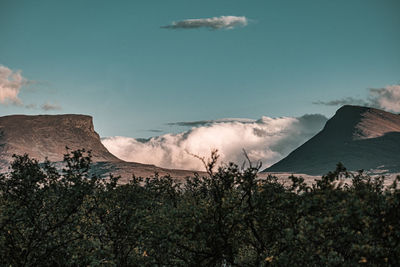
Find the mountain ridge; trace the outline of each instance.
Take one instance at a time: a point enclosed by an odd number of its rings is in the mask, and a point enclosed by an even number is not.
[[[286,157],[263,171],[264,172],[282,172],[303,173],[313,175],[321,175],[333,169],[338,162],[342,162],[349,170],[377,170],[385,172],[400,172],[400,156],[398,152],[400,149],[400,115],[373,108],[368,107],[345,105],[339,109],[320,132],[293,151]]]

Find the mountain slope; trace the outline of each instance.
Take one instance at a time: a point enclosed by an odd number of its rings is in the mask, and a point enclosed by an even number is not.
[[[384,170],[388,172],[400,172],[400,115],[394,114],[377,109],[357,106],[343,106],[336,113],[326,124],[323,130],[291,153],[285,158],[263,171],[266,172],[282,172],[303,173],[313,175],[323,174],[335,168],[336,163],[341,162],[350,170],[357,170],[362,169],[366,170],[377,169]]]
[[[66,146],[72,150],[83,148],[88,150],[92,150],[93,161],[121,161],[113,155],[101,144],[99,135],[94,130],[92,119],[90,116],[80,115],[40,115],[36,116],[16,115],[0,117],[0,154],[1,164],[7,164],[12,158],[13,153],[21,155],[25,153],[42,162],[46,157],[51,161],[62,161],[63,155],[67,152]]]
[[[39,115],[35,116],[19,115],[15,115],[0,117],[0,170],[6,171],[13,159],[12,154],[22,155],[26,153],[32,158],[36,159],[40,162],[44,161],[46,157],[52,162],[59,162],[63,160],[63,157],[67,152],[66,146],[70,151],[83,148],[92,151],[93,171],[101,175],[106,175],[111,172],[115,175],[121,175],[124,181],[128,181],[134,173],[137,176],[152,176],[156,172],[162,175],[169,174],[174,177],[181,178],[188,176],[193,175],[193,172],[181,170],[171,170],[157,167],[153,165],[122,161],[108,151],[101,142],[99,135],[95,132],[91,116],[67,114],[68,115]]]

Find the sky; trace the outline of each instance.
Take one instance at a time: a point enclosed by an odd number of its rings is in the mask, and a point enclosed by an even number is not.
[[[366,104],[377,105],[383,101],[380,97],[400,100],[400,23],[400,0],[330,0],[196,1],[106,1],[0,0],[0,114],[56,114],[75,113],[93,115],[96,131],[103,137],[123,136],[136,139],[191,131],[193,125],[180,125],[176,122],[189,122],[208,121],[208,126],[220,118],[244,118],[256,121],[265,116],[271,118],[287,117],[300,118],[306,114],[321,114],[329,119],[341,104]]]

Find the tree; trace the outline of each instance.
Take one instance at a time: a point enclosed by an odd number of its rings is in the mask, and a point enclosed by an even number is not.
[[[312,186],[308,186],[302,177],[290,176],[291,183],[287,185],[281,183],[276,177],[258,178],[259,165],[240,168],[232,163],[215,168],[218,156],[215,151],[207,163],[204,159],[207,175],[196,175],[181,183],[169,176],[149,178],[133,177],[128,184],[119,184],[119,178],[111,176],[104,178],[94,175],[91,169],[91,154],[82,150],[77,150],[65,155],[63,169],[57,169],[50,161],[40,164],[27,156],[15,156],[10,172],[0,176],[0,265],[9,266],[217,266],[321,266],[352,266],[363,264],[374,266],[396,266],[400,261],[400,190],[398,186],[399,176],[390,186],[384,187],[384,177],[371,177],[362,172],[350,173],[340,163],[334,171],[316,180]]]

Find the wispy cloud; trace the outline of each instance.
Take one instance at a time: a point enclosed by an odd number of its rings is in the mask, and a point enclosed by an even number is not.
[[[60,105],[56,104],[52,104],[48,102],[47,102],[38,107],[38,105],[33,103],[24,105],[23,107],[27,109],[40,110],[38,109],[45,111],[49,111],[60,110],[63,108]]]
[[[347,98],[336,99],[338,100],[322,101],[317,101],[313,102],[313,104],[320,105],[333,106],[352,105],[368,105],[368,103],[364,100],[351,97],[345,97]]]
[[[160,133],[165,132],[163,130],[155,129],[148,129],[143,131],[155,133]]]
[[[366,106],[383,109],[387,111],[394,112],[400,112],[400,85],[389,85],[383,88],[372,88],[368,89],[368,95],[365,99],[359,98],[347,97],[335,100],[325,101],[316,101],[312,104],[331,106],[352,105],[357,105]]]
[[[19,106],[28,109],[40,109],[44,111],[58,110],[62,109],[60,105],[47,102],[43,104],[39,107],[36,103],[24,104],[19,96],[21,89],[24,85],[24,91],[29,91],[33,92],[37,91],[29,87],[26,85],[41,84],[47,84],[44,82],[39,82],[27,79],[23,77],[20,70],[12,70],[4,65],[0,65],[0,104],[9,105],[9,104]]]
[[[161,28],[168,29],[190,29],[203,28],[207,28],[215,30],[222,29],[232,29],[238,26],[246,26],[248,23],[248,19],[244,16],[222,16],[218,17],[207,18],[193,19],[188,19],[179,21],[175,21],[170,24],[171,25],[161,26]]]
[[[60,105],[56,104],[52,104],[47,102],[45,103],[42,105],[41,104],[41,109],[45,111],[60,110],[62,109]]]
[[[193,127],[203,126],[208,125],[215,123],[237,122],[244,123],[252,123],[256,121],[252,119],[242,118],[223,118],[225,119],[209,120],[192,121],[180,122],[174,122],[168,123],[165,125],[174,126]]]
[[[37,109],[37,105],[35,104],[27,104],[23,106],[26,108],[29,109]]]
[[[3,104],[22,105],[22,102],[19,97],[20,88],[28,82],[21,74],[20,70],[14,71],[0,64],[0,103]]]

